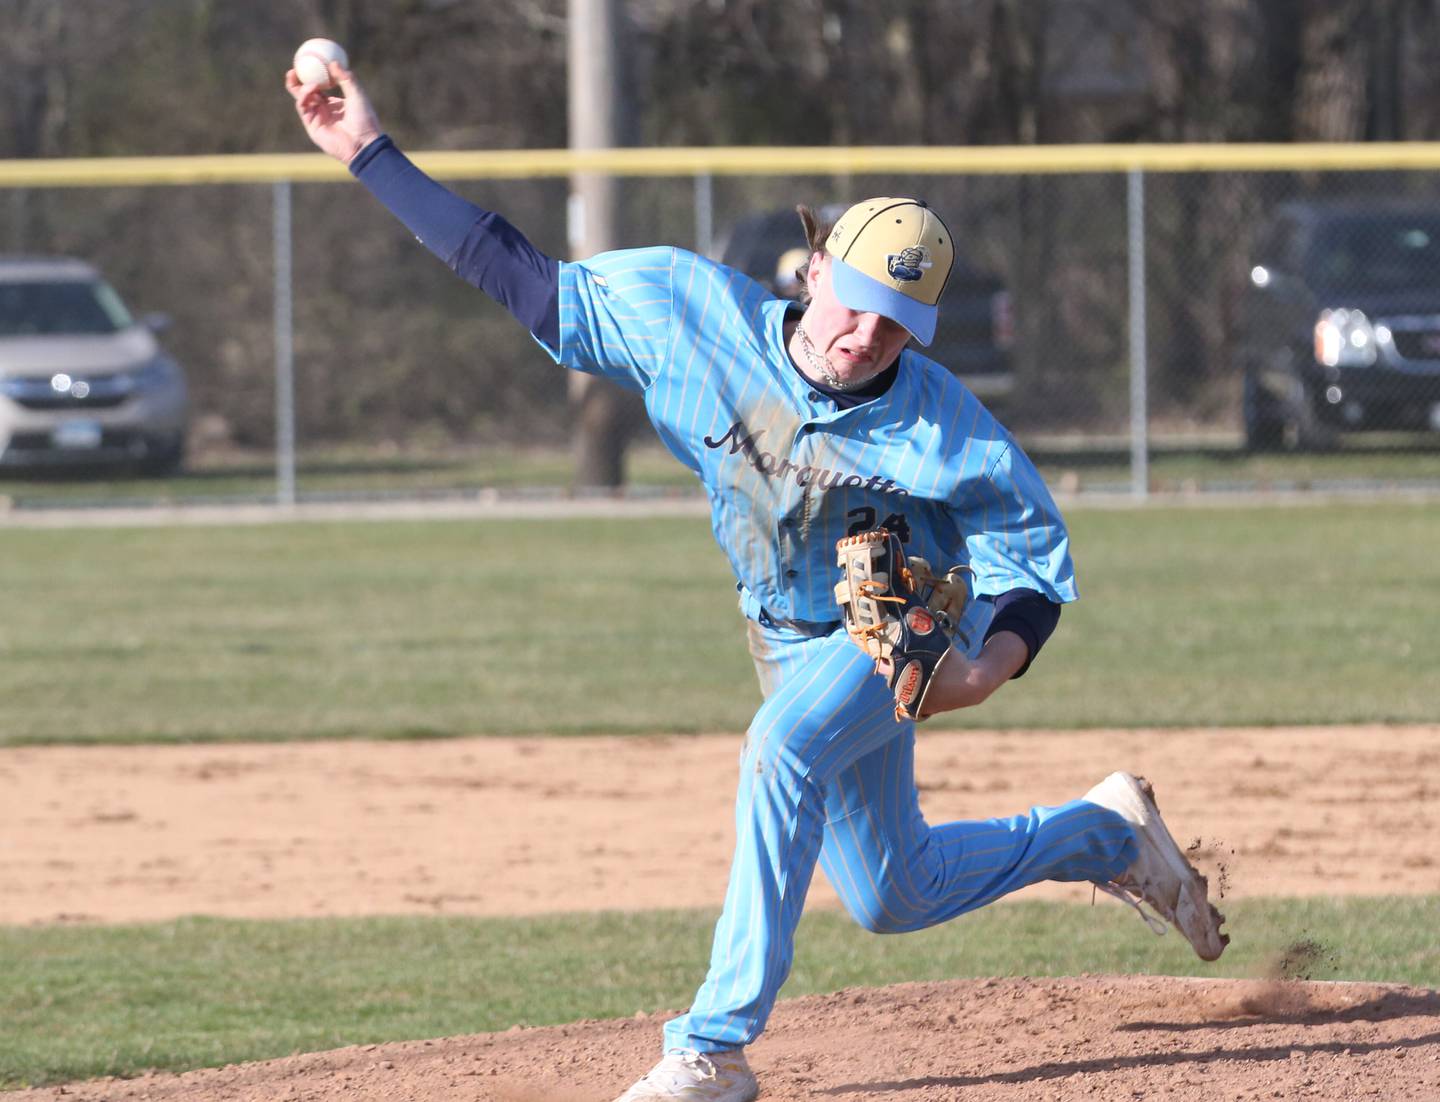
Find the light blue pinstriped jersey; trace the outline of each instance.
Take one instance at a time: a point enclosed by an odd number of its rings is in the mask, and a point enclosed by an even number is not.
[[[560,347],[547,349],[559,363],[642,390],[649,415],[670,452],[699,476],[709,495],[714,535],[732,563],[748,616],[763,610],[779,620],[837,620],[835,540],[881,523],[898,531],[908,550],[939,567],[969,564],[977,595],[994,595],[1018,587],[1034,589],[1057,603],[1076,599],[1067,533],[1052,498],[1027,456],[976,398],[946,370],[912,350],[904,351],[895,384],[880,398],[843,410],[807,384],[791,364],[782,332],[787,305],[744,275],[681,249],[657,247],[607,253],[559,268]],[[967,633],[975,641],[989,602],[974,602]]]

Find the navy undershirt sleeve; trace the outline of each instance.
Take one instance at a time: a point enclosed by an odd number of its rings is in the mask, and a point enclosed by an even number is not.
[[[1011,679],[1018,678],[1025,673],[1058,624],[1062,606],[1033,590],[1017,588],[996,596],[994,603],[995,610],[985,636],[986,641],[1000,631],[1009,631],[1020,637],[1026,644],[1029,652],[1028,658]]]
[[[500,303],[536,336],[550,347],[559,347],[558,299],[559,263],[534,247],[524,235],[501,216],[470,203],[434,181],[410,161],[385,134],[365,147],[349,164],[350,171],[429,249],[461,277]]]

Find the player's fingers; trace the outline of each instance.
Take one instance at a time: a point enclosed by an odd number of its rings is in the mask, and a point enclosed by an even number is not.
[[[313,95],[297,94],[294,98],[294,106],[301,119],[307,123],[314,121],[319,114],[319,106],[316,99]]]
[[[333,61],[328,64],[331,75],[347,99],[351,99],[365,96],[364,89],[352,71],[344,67],[338,62]]]
[[[359,149],[381,135],[378,118],[365,90],[352,71],[336,62],[331,62],[330,68],[344,98],[344,112],[348,127],[360,143]]]
[[[293,69],[287,72],[286,81],[286,89],[291,94],[297,109],[303,112],[314,106],[318,97],[323,99],[321,85],[313,83],[302,83]]]

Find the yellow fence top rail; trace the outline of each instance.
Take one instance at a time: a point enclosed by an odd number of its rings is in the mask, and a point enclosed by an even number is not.
[[[1422,170],[1440,168],[1440,143],[1079,145],[952,147],[695,147],[570,150],[441,151],[413,153],[412,158],[433,176],[446,179],[552,178],[587,171],[624,176],[767,175],[1049,174],[1142,171],[1154,172]],[[349,175],[341,165],[319,153],[39,159],[0,161],[0,187],[135,186],[344,180]]]

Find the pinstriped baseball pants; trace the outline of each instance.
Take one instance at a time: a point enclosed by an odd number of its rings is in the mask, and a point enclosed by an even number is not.
[[[766,698],[751,724],[743,751],[736,806],[736,845],[723,912],[716,928],[709,971],[688,1012],[665,1025],[665,1048],[717,1051],[748,1044],[761,1033],[792,963],[794,935],[817,859],[854,920],[875,933],[906,932],[939,924],[1039,880],[1106,881],[1122,873],[1138,853],[1129,824],[1112,812],[1081,800],[1008,818],[928,826],[920,812],[914,776],[914,723],[895,721],[892,697],[869,660],[841,631],[816,638],[751,623],[751,647]]]

